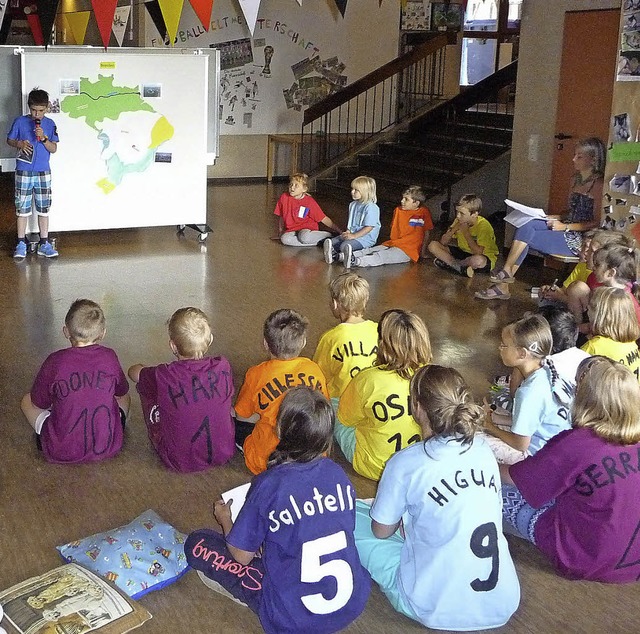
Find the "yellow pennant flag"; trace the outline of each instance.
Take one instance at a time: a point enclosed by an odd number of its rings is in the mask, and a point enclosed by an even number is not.
[[[83,11],[81,12],[75,12],[63,14],[65,16],[66,20],[76,44],[83,45],[88,23],[91,13],[90,11]]]
[[[159,4],[167,30],[168,36],[173,47],[184,3],[184,0],[159,0]]]

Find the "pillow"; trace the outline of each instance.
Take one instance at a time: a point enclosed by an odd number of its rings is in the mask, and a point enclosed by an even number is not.
[[[183,546],[186,536],[167,523],[154,510],[147,510],[127,525],[63,545],[56,547],[65,561],[77,563],[114,583],[119,589],[135,600],[151,591],[159,589],[175,581],[186,572],[188,568]]]

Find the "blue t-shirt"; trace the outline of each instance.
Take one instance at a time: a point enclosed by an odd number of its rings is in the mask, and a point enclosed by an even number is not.
[[[545,366],[534,372],[524,380],[515,392],[512,419],[511,431],[519,435],[531,437],[529,451],[533,456],[551,438],[564,430],[571,428],[569,411],[573,397],[573,393],[569,386],[564,390],[565,384],[561,378],[555,388],[562,399],[562,403],[558,401],[552,391],[550,370]]]
[[[33,158],[31,162],[16,159],[16,170],[39,172],[50,170],[50,153],[46,148],[44,143],[38,141],[35,134],[35,121],[28,115],[23,115],[15,119],[7,136],[8,139],[21,140],[28,140],[34,148]],[[59,140],[55,123],[53,120],[44,116],[41,120],[41,126],[45,135],[53,142],[58,142]]]
[[[245,551],[255,552],[264,544],[263,559],[265,573],[259,617],[266,633],[289,633],[312,632],[320,634],[339,631],[357,618],[364,608],[370,592],[370,577],[360,563],[353,534],[355,526],[355,489],[342,469],[328,458],[318,458],[309,463],[287,463],[270,468],[253,479],[246,501],[227,537],[227,543]]]
[[[380,210],[378,204],[371,202],[365,202],[352,201],[349,206],[349,212],[347,226],[348,231],[353,232],[357,232],[367,225],[374,228],[368,233],[357,240],[362,244],[363,248],[374,246],[378,238],[381,225],[380,220]]]
[[[386,464],[370,514],[372,519],[386,525],[393,525],[402,518],[405,532],[397,581],[401,598],[420,622],[430,628],[452,630],[474,630],[498,627],[504,624],[518,607],[520,596],[519,583],[502,529],[502,502],[500,477],[497,463],[486,441],[477,435],[471,446],[463,446],[453,438],[434,438],[410,446],[392,456]]]

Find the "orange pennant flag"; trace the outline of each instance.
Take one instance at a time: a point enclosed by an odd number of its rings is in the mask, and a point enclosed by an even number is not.
[[[86,32],[88,23],[91,13],[90,11],[84,11],[80,12],[75,12],[63,14],[71,32],[75,44],[81,45],[84,43],[84,39]]]
[[[112,28],[113,20],[118,0],[92,0],[92,6],[104,47],[107,48],[108,46]]]
[[[175,40],[183,7],[184,0],[159,0],[159,5],[167,28],[167,32],[172,46],[174,45]]]
[[[213,0],[189,0],[193,9],[206,31],[209,31],[211,20],[211,16],[213,4]]]

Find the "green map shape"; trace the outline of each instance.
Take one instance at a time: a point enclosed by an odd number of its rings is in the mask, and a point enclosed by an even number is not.
[[[113,86],[114,75],[104,76],[99,74],[97,82],[92,82],[86,77],[80,77],[80,94],[66,96],[61,102],[61,111],[73,118],[80,118],[85,117],[87,125],[97,130],[96,122],[106,119],[116,120],[124,112],[134,112],[141,111],[156,112],[153,108],[140,97],[139,87]]]

